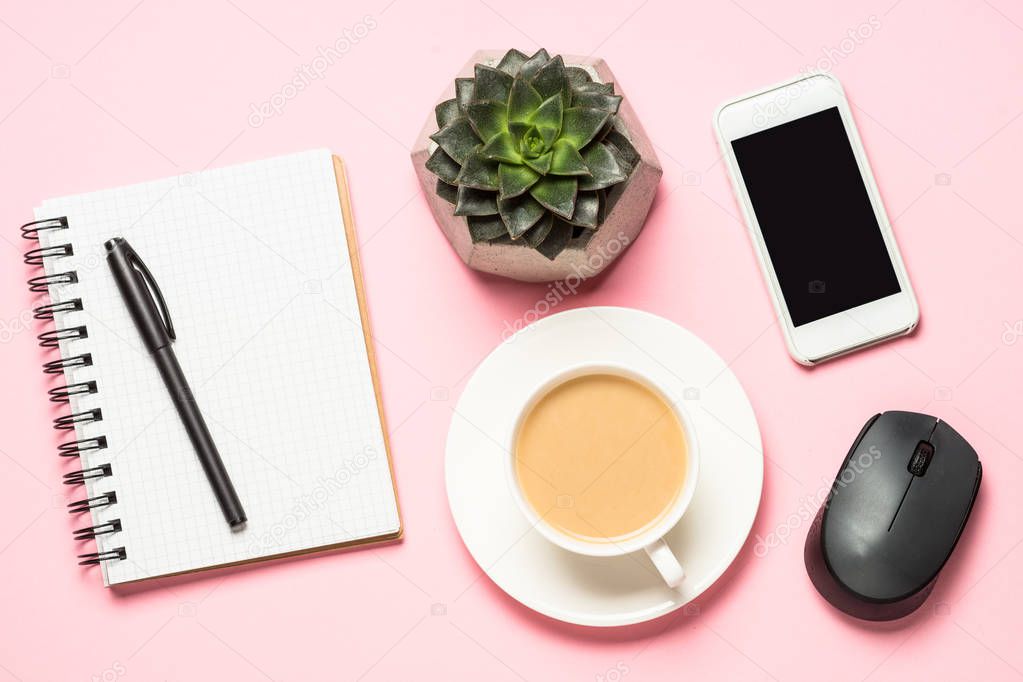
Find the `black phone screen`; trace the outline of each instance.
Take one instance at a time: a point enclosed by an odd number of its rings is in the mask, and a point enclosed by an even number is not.
[[[799,326],[900,292],[901,290],[837,106],[732,141],[732,147],[794,326]]]

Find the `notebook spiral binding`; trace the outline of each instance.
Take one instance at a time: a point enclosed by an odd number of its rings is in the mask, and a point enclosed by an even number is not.
[[[34,293],[51,293],[51,303],[34,308],[33,318],[44,321],[58,321],[66,314],[85,310],[82,299],[77,297],[57,300],[51,287],[78,284],[78,272],[71,270],[63,272],[49,272],[28,280],[28,289]],[[91,353],[62,356],[43,364],[43,372],[50,375],[64,374],[70,381],[49,390],[49,399],[55,403],[70,404],[83,398],[100,392],[96,381],[71,381],[70,371],[94,365]],[[41,347],[60,351],[62,344],[89,338],[86,325],[71,325],[45,331],[37,336]],[[113,466],[110,462],[91,462],[65,475],[62,483],[73,486],[89,485],[113,475]],[[60,443],[57,454],[62,457],[83,457],[83,453],[92,453],[104,450],[109,446],[105,435],[86,436],[79,431],[79,438]],[[102,410],[96,406],[56,417],[53,428],[62,431],[77,430],[89,424],[102,421]],[[25,252],[24,262],[42,268],[47,262],[75,254],[71,243],[35,247]],[[117,504],[116,491],[109,490],[96,493],[68,504],[68,512],[72,514],[88,513]],[[21,236],[27,240],[40,242],[40,233],[70,229],[67,217],[33,221],[21,226]],[[119,533],[122,529],[122,519],[114,518],[75,530],[72,537],[77,541],[96,540],[100,537]],[[107,547],[105,542],[97,551],[78,555],[79,564],[87,566],[127,559],[127,552],[124,546]]]

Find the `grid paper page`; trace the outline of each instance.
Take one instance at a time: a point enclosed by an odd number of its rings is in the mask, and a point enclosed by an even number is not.
[[[46,262],[47,272],[78,271],[79,283],[52,291],[54,300],[81,297],[84,310],[57,315],[58,328],[86,325],[89,338],[62,343],[62,356],[91,353],[95,364],[68,372],[68,382],[97,381],[99,393],[72,399],[73,413],[100,407],[103,420],[77,427],[77,439],[106,435],[109,448],[83,453],[83,468],[110,462],[113,475],[87,483],[88,496],[115,490],[117,503],[92,512],[92,524],[120,518],[124,530],[98,537],[99,551],[125,547],[127,559],[103,563],[105,582],[113,584],[398,533],[400,522],[369,364],[330,151],[316,151],[45,202],[36,217],[68,216],[70,230],[41,233],[41,246],[72,242],[75,255]],[[105,260],[103,242],[114,236],[124,236],[149,266],[165,297],[178,337],[173,346],[248,515],[245,530],[230,531],[161,378],[124,306]]]

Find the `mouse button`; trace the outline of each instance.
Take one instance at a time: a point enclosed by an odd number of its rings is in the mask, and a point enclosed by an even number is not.
[[[854,519],[861,525],[872,522],[886,529],[897,509],[913,476],[901,462],[896,463],[889,457],[887,462],[881,451],[866,450],[851,460],[835,479],[828,505],[828,514],[837,514]]]
[[[843,461],[842,468],[844,468],[856,453],[858,448],[864,437],[870,430],[881,415],[879,412],[868,419],[859,432]]]
[[[911,476],[907,466],[911,456],[920,441],[927,438],[933,430],[934,418],[914,413],[896,412],[886,412],[879,416],[861,437],[846,461],[837,481],[858,486],[886,489],[890,487],[896,491],[900,499]]]
[[[891,411],[883,413],[861,439],[859,450],[871,452],[881,461],[885,468],[891,467],[892,471],[898,467],[906,467],[920,442],[929,440],[937,422],[935,417],[916,413]]]
[[[900,513],[896,526],[900,524],[902,515],[920,516],[929,529],[928,534],[942,538],[949,545],[953,543],[972,505],[976,490],[976,483],[979,460],[975,451],[962,437],[944,422],[939,422],[930,439],[934,451],[924,475],[916,478]]]
[[[972,491],[965,495],[954,486],[935,485],[939,463],[937,451],[926,476],[915,478],[891,527],[888,544],[896,560],[906,575],[911,577],[917,587],[921,587],[933,579],[953,551],[972,504]],[[970,480],[975,480],[976,472],[975,468]]]
[[[901,441],[910,442],[908,435],[894,439],[887,429],[879,432],[876,425],[863,438],[836,477],[829,497],[825,522],[829,518],[843,519],[861,532],[870,534],[886,532],[913,476],[906,467],[906,456],[893,456],[891,452],[901,452],[908,456],[912,448],[901,443],[893,446],[893,442]]]
[[[979,457],[973,447],[956,431],[947,423],[939,420],[929,440],[934,447],[936,460],[945,462],[950,471],[967,473],[972,477],[979,461]]]
[[[946,424],[939,422],[929,441],[934,451],[925,474],[914,478],[891,528],[890,534],[893,548],[902,555],[900,560],[905,571],[922,584],[929,582],[943,566],[953,550],[972,507],[977,489],[979,461],[975,451],[962,437]]]
[[[946,423],[939,422],[929,441],[935,450],[926,473],[920,480],[922,493],[931,491],[940,499],[945,499],[952,506],[968,506],[972,501],[975,491],[975,482],[979,461],[976,451],[966,440]]]
[[[933,416],[921,413],[902,411],[887,411],[881,414],[880,424],[895,433],[901,434],[911,438],[915,436],[917,440],[925,440],[930,434],[939,420]]]
[[[868,485],[883,491],[883,497],[889,504],[885,506],[885,512],[891,512],[888,521],[892,518],[910,481],[915,473],[911,466],[920,449],[920,445],[930,437],[937,422],[936,418],[918,413],[902,412],[884,412],[863,436],[857,448],[857,453],[847,461],[847,468],[855,466],[857,478],[862,479],[857,485]]]

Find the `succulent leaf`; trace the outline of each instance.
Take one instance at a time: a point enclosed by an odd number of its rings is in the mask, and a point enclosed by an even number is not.
[[[527,193],[516,197],[498,200],[500,216],[506,225],[509,236],[513,239],[517,239],[542,218],[546,212],[544,207]]]
[[[541,175],[546,175],[550,170],[551,163],[553,158],[553,152],[548,152],[536,158],[523,158],[523,162],[528,166]]]
[[[507,125],[508,131],[513,137],[517,146],[521,144],[522,137],[532,128],[532,124],[522,121],[509,121]]]
[[[499,179],[500,198],[512,198],[520,195],[534,185],[542,176],[527,166],[519,166],[507,164],[500,164],[498,173]]]
[[[575,66],[567,66],[565,69],[565,74],[570,86],[574,89],[589,83],[593,82],[589,72],[585,69]]]
[[[553,214],[548,212],[532,227],[522,236],[523,240],[535,249],[548,236],[553,226],[554,218]]]
[[[458,189],[454,185],[447,183],[440,179],[438,179],[436,184],[435,193],[444,200],[452,204],[456,204]]]
[[[590,177],[580,178],[580,190],[593,190],[606,188],[623,181],[627,178],[627,174],[621,167],[616,157],[607,146],[601,143],[595,143],[584,149],[582,153],[583,160],[590,172]]]
[[[597,192],[579,192],[576,198],[575,210],[569,221],[574,225],[580,226],[590,229],[594,229],[598,226],[601,203],[600,197]]]
[[[484,157],[479,151],[470,154],[467,158],[456,178],[456,184],[475,189],[494,191],[498,190],[499,185],[498,172],[498,163]]]
[[[581,107],[570,107],[564,111],[562,126],[561,137],[568,140],[578,149],[582,149],[592,140],[608,121],[610,116],[608,112],[596,109]]]
[[[589,175],[590,172],[581,154],[570,142],[564,139],[559,139],[554,144],[552,152],[552,160],[549,172],[554,175],[570,176],[575,175]]]
[[[476,135],[466,118],[461,117],[454,120],[429,138],[434,141],[452,158],[459,163],[463,163],[467,157],[481,141]]]
[[[427,169],[431,171],[446,183],[454,183],[461,169],[460,164],[444,152],[443,148],[438,146],[437,148],[427,161],[425,165]]]
[[[546,99],[536,109],[529,118],[529,122],[534,126],[538,128],[547,128],[554,131],[554,138],[560,132],[562,124],[562,120],[564,108],[561,96],[558,93]]]
[[[505,103],[496,101],[483,101],[470,104],[467,111],[467,117],[474,130],[480,139],[486,142],[507,129],[507,107]]]
[[[560,124],[558,128],[547,126],[538,126],[538,131],[545,144],[548,148],[553,146],[560,133]]]
[[[534,111],[541,105],[543,101],[539,93],[527,82],[521,79],[516,79],[511,88],[508,100],[508,121],[513,122],[529,122]]]
[[[475,83],[473,93],[473,101],[492,101],[507,102],[509,93],[513,80],[512,76],[498,69],[480,64],[476,64],[475,69]]]
[[[568,106],[571,93],[568,80],[566,76],[563,58],[559,55],[549,61],[540,68],[532,79],[531,84],[544,99],[557,95],[561,97],[564,107]]]
[[[577,93],[574,98],[573,105],[575,106],[598,109],[604,110],[610,114],[616,114],[622,100],[622,96],[601,94],[595,93]]]
[[[521,67],[527,60],[528,56],[516,49],[511,49],[504,55],[496,67],[514,77],[519,72]]]
[[[589,81],[578,86],[574,89],[578,93],[611,95],[614,91],[614,87],[612,83],[600,83]]]
[[[454,211],[455,215],[466,216],[480,216],[498,214],[498,208],[495,193],[463,186],[458,187],[456,206]]]
[[[469,216],[467,219],[471,240],[475,243],[493,240],[499,237],[506,235],[507,231],[503,221],[497,214],[490,216]]]
[[[456,99],[461,113],[465,113],[469,104],[473,101],[474,82],[472,78],[455,78]]]
[[[550,260],[554,260],[557,256],[570,243],[574,231],[572,226],[559,219],[554,218],[552,228],[546,239],[535,249]]]
[[[435,114],[438,125],[438,129],[445,126],[460,115],[457,100],[453,98],[442,102],[435,107]]]
[[[549,53],[545,49],[541,48],[536,52],[521,66],[519,73],[519,77],[528,81],[532,79],[543,65],[550,61]]]
[[[502,132],[490,139],[483,147],[480,152],[484,157],[493,160],[507,162],[513,164],[522,164],[522,158],[511,135],[506,132]]]
[[[602,143],[606,145],[615,155],[616,161],[628,175],[640,160],[640,154],[633,146],[627,137],[612,126],[602,139]]]
[[[529,191],[530,195],[545,208],[564,218],[569,218],[574,214],[578,182],[576,178],[570,176],[562,177],[550,175],[539,180]]]

